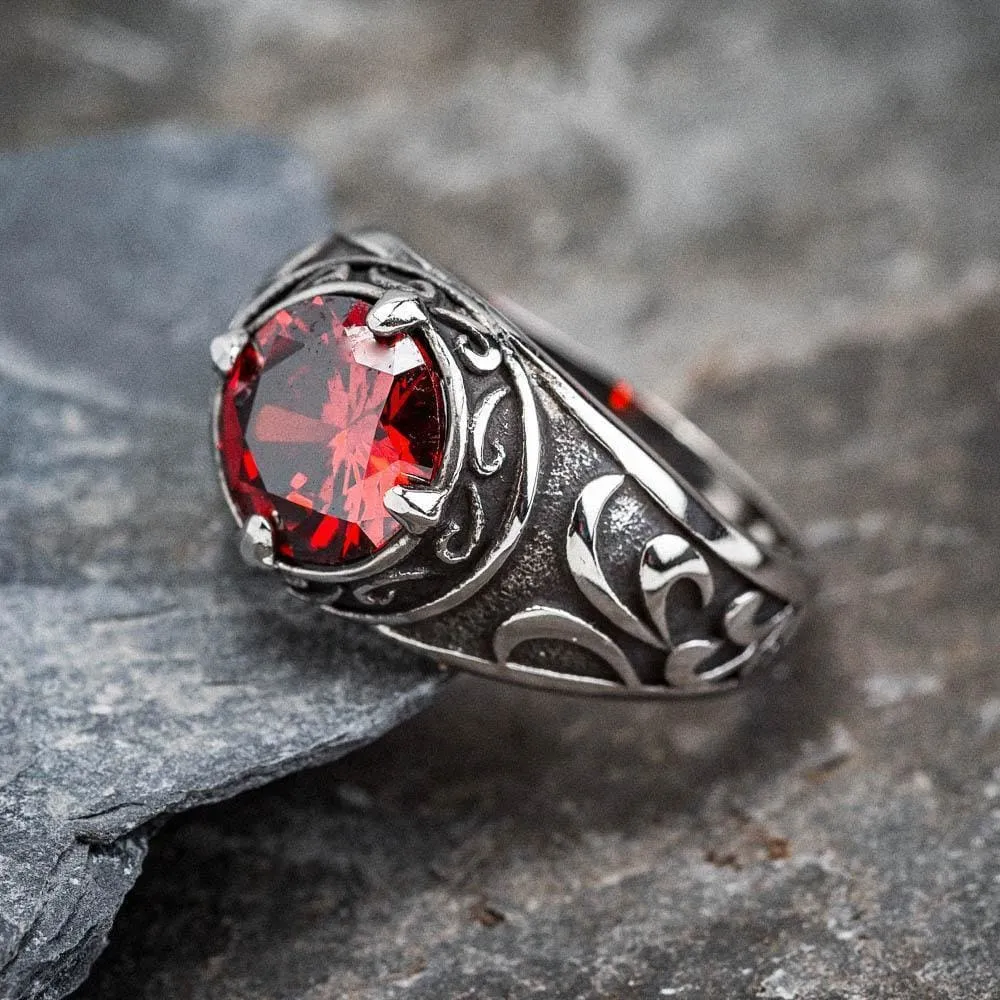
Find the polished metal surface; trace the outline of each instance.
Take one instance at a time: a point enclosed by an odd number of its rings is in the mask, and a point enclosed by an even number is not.
[[[603,405],[613,382],[589,369],[566,340],[514,306],[491,303],[387,233],[335,235],[287,263],[212,345],[212,362],[222,375],[230,369],[243,343],[279,308],[320,293],[351,294],[371,301],[367,324],[377,337],[410,328],[425,340],[443,377],[448,428],[444,462],[435,482],[426,488],[393,487],[385,496],[386,507],[405,529],[386,547],[362,563],[333,568],[297,565],[275,557],[268,521],[255,516],[242,525],[242,551],[249,562],[279,574],[296,595],[330,612],[370,623],[384,635],[447,664],[508,681],[577,693],[661,697],[716,693],[737,688],[763,660],[776,654],[798,622],[813,590],[812,572],[790,525],[763,492],[693,425],[661,403],[642,399],[616,415]]]

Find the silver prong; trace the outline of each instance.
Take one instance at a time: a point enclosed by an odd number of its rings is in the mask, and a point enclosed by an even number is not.
[[[240,542],[240,553],[245,562],[254,567],[269,568],[274,567],[274,552],[273,529],[268,520],[260,515],[252,515],[243,526]]]
[[[439,523],[447,494],[442,490],[409,488],[396,485],[386,492],[383,499],[386,510],[412,534],[422,534]]]
[[[384,293],[372,306],[367,315],[366,323],[370,331],[378,337],[389,337],[405,329],[427,322],[429,318],[424,306],[416,292],[404,289],[393,289]]]
[[[247,334],[243,329],[234,328],[213,338],[210,347],[211,359],[215,368],[220,375],[227,376],[232,370],[237,358],[249,339]]]

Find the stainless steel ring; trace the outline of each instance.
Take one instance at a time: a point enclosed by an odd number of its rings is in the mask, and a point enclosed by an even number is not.
[[[762,661],[775,655],[797,624],[813,591],[813,571],[788,521],[762,491],[690,422],[657,401],[636,397],[624,386],[587,368],[563,338],[512,305],[492,303],[385,232],[335,235],[287,262],[212,344],[212,359],[226,386],[264,324],[299,304],[339,296],[365,302],[365,334],[384,344],[406,335],[418,343],[441,388],[444,419],[440,456],[431,481],[415,484],[401,477],[379,496],[394,534],[361,558],[316,561],[288,555],[286,512],[297,496],[287,482],[268,483],[276,508],[249,507],[233,481],[242,474],[224,453],[224,387],[216,397],[215,440],[222,486],[241,530],[241,550],[248,562],[276,573],[296,595],[334,613],[368,623],[386,636],[445,664],[515,683],[584,694],[649,697],[702,695],[737,689]],[[253,396],[248,382],[240,400]]]

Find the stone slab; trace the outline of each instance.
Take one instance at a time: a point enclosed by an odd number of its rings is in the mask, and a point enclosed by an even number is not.
[[[206,344],[265,271],[331,226],[323,196],[305,162],[279,144],[261,138],[161,130],[0,159],[0,697],[0,997],[61,997],[79,982],[100,949],[119,904],[139,873],[150,835],[165,815],[224,797],[362,745],[426,703],[439,683],[435,672],[370,641],[367,633],[300,610],[246,570],[234,555],[234,529],[216,487],[208,438],[208,402],[213,379]]]
[[[276,1000],[582,999],[991,1000],[1000,994],[1000,527],[995,510],[1000,478],[1000,301],[966,312],[947,325],[929,323],[900,333],[899,344],[832,347],[813,363],[701,384],[694,417],[764,478],[804,528],[826,574],[817,614],[788,661],[789,673],[735,701],[683,706],[600,704],[508,689],[470,678],[457,679],[427,711],[350,758],[177,820],[160,839],[92,980],[76,1000]]]

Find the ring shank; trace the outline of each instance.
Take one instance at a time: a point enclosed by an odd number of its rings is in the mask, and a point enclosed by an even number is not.
[[[240,324],[289,295],[342,286],[373,298],[408,291],[425,337],[441,345],[439,353],[456,447],[452,478],[438,490],[434,515],[410,530],[404,561],[338,568],[332,583],[296,566],[296,593],[334,613],[365,621],[393,639],[441,662],[514,683],[583,694],[665,698],[715,694],[740,687],[758,666],[777,654],[795,627],[815,587],[806,556],[786,518],[770,498],[700,430],[665,404],[641,394],[582,355],[577,344],[511,302],[487,299],[384,232],[335,236],[293,260],[263,291]]]

